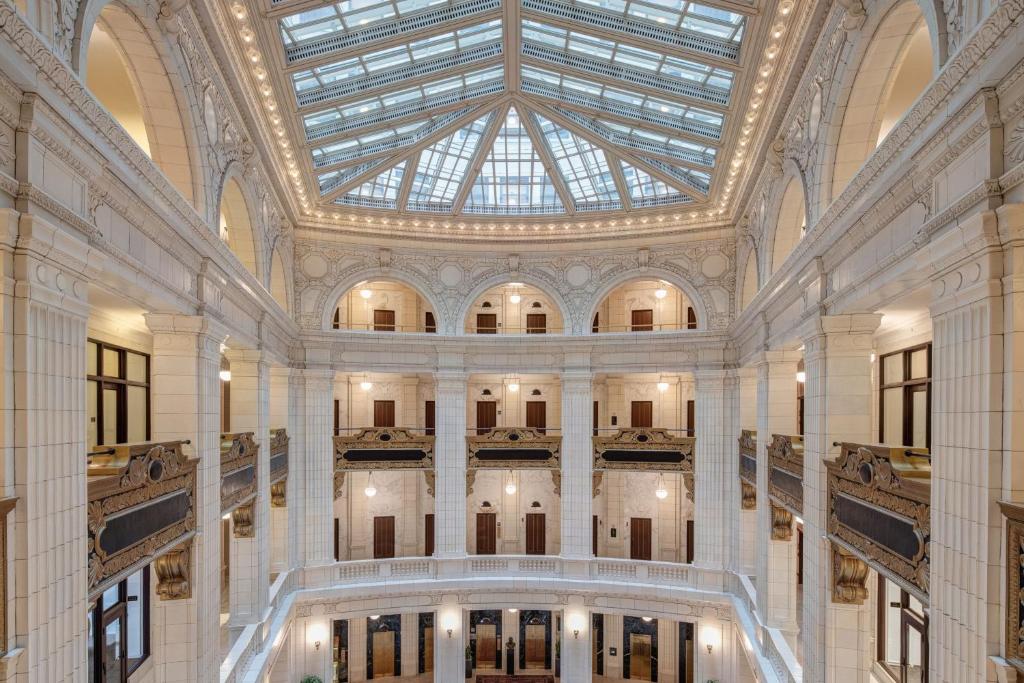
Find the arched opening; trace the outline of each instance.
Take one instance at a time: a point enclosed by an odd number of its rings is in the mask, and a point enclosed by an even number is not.
[[[620,332],[642,332],[693,329],[699,328],[697,310],[690,298],[679,288],[666,281],[658,279],[635,279],[618,285],[603,300],[595,312],[591,324],[591,333]]]
[[[759,285],[757,275],[757,259],[755,250],[751,250],[748,254],[743,276],[740,303],[740,311],[745,310],[753,300],[759,290]]]
[[[806,230],[806,222],[805,199],[802,184],[799,178],[794,176],[789,181],[783,194],[775,230],[771,267],[771,273],[776,272],[803,236]]]
[[[256,243],[248,206],[238,182],[233,178],[229,178],[225,183],[222,194],[219,226],[220,236],[248,271],[258,278]]]
[[[335,306],[332,321],[332,329],[362,330],[392,332],[408,332],[435,333],[437,329],[436,313],[430,303],[412,287],[400,282],[389,280],[373,280],[358,283],[339,298]]]
[[[84,75],[87,88],[118,122],[182,195],[195,206],[195,197],[189,146],[183,125],[175,88],[168,74],[172,72],[153,43],[150,34],[134,14],[122,5],[111,3],[104,7],[97,18],[88,37]]]
[[[290,311],[285,269],[283,259],[279,250],[274,249],[271,265],[270,294],[286,313]]]
[[[563,333],[564,322],[559,308],[552,298],[537,287],[517,282],[512,282],[489,288],[476,299],[466,315],[465,332],[473,334],[530,334]]]
[[[851,89],[839,136],[834,165],[831,198],[835,199],[845,188],[873,151],[884,139],[925,89],[932,79],[937,61],[926,20],[916,2],[909,0],[894,7],[878,26],[865,52]]]

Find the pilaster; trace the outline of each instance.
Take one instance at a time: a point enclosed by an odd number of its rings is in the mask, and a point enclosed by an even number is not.
[[[562,415],[561,512],[561,555],[570,560],[584,560],[592,557],[592,474],[593,470],[592,423],[592,374],[588,371],[567,371],[562,375],[561,386]]]
[[[738,383],[734,370],[699,370],[695,375],[695,476],[694,480],[695,536],[695,565],[711,568],[724,568],[730,561],[728,549],[734,547],[729,531],[736,528],[738,517],[738,506],[731,504],[738,499],[738,459],[735,455],[738,431]]]
[[[571,597],[563,612],[561,640],[561,680],[565,683],[591,683],[593,679],[592,617],[582,598]]]
[[[302,522],[305,528],[305,554],[307,566],[319,566],[333,562],[333,538],[334,470],[332,416],[334,370],[317,368],[301,370],[304,387],[304,449],[301,454],[305,496]]]
[[[466,554],[467,513],[466,494],[466,405],[467,383],[465,374],[453,371],[441,371],[436,378],[436,382],[435,499],[435,556],[439,558],[459,557]]]

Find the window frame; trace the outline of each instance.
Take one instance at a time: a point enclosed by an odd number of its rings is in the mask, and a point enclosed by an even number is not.
[[[925,448],[931,448],[932,424],[931,408],[932,404],[932,342],[926,342],[878,356],[879,383],[878,388],[879,405],[878,420],[878,437],[880,443],[886,444],[885,425],[886,420],[885,405],[885,392],[890,389],[902,389],[902,433],[899,438],[900,443],[891,445],[913,447],[908,442],[913,432],[913,421],[912,394],[923,389],[926,395],[925,422]],[[887,381],[885,374],[885,358],[901,355],[902,376],[898,381]],[[926,354],[926,372],[923,378],[910,378],[912,353],[924,350]]]
[[[101,682],[107,680],[104,674],[104,654],[103,641],[106,625],[115,620],[120,620],[123,665],[121,683],[127,683],[131,677],[151,657],[151,623],[150,566],[146,565],[137,571],[142,573],[140,593],[142,604],[142,656],[134,662],[128,658],[127,650],[129,633],[128,626],[128,581],[132,575],[126,577],[116,584],[118,595],[117,603],[109,606],[103,605],[104,592],[97,597],[95,604],[89,611],[89,618],[92,623],[93,657],[92,668],[94,680]]]
[[[95,345],[96,357],[96,374],[86,374],[87,390],[89,382],[95,382],[96,398],[96,429],[97,446],[102,445],[109,446],[128,442],[128,387],[142,387],[145,392],[145,419],[144,442],[151,438],[152,421],[151,416],[151,369],[152,359],[149,353],[91,338],[87,338],[87,354],[90,343]],[[112,444],[102,443],[102,437],[104,430],[104,418],[103,391],[111,388],[116,389],[118,395],[116,412],[117,424],[116,441]],[[127,358],[129,353],[137,355],[145,359],[145,381],[127,380]],[[118,375],[105,374],[106,370],[103,364],[105,350],[115,351],[118,356]]]
[[[906,672],[906,655],[908,647],[908,629],[913,628],[919,632],[921,639],[921,683],[928,683],[929,651],[928,647],[929,621],[927,612],[917,613],[910,606],[910,594],[896,583],[879,573],[877,587],[877,600],[876,647],[875,658],[879,667],[897,683],[908,683]],[[900,648],[899,657],[900,664],[898,669],[893,669],[886,660],[886,647],[888,639],[887,626],[887,610],[896,604],[890,605],[887,600],[887,583],[891,583],[900,593],[899,608],[900,612],[899,637]]]

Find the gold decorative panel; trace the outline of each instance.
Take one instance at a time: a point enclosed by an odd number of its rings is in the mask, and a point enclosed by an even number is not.
[[[767,450],[768,460],[768,493],[776,504],[784,506],[796,515],[803,515],[803,471],[804,467],[803,448],[803,438],[799,436],[774,434]]]
[[[252,432],[221,434],[221,513],[227,514],[242,504],[249,502],[255,497],[257,490],[258,445]]]

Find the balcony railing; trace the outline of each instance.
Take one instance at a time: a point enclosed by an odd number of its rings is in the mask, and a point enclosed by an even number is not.
[[[924,604],[928,604],[930,560],[929,554],[931,462],[928,450],[842,442],[840,456],[834,461],[826,463],[828,483],[828,512],[827,531],[834,548],[833,558],[835,582],[841,586],[844,572],[839,569],[846,565],[848,577],[867,572],[855,568],[847,557],[855,557],[907,590]]]
[[[475,434],[467,436],[467,495],[472,493],[477,471],[482,469],[505,470],[537,469],[550,471],[556,496],[560,494],[561,474],[561,435],[549,433],[553,430],[527,427],[497,427],[480,430]]]
[[[752,430],[742,430],[739,439],[739,474],[741,489],[741,508],[745,510],[756,510],[757,466],[757,432]]]
[[[350,471],[410,470],[423,470],[430,496],[434,491],[434,435],[414,433],[413,429],[388,427],[359,428],[349,435],[333,436],[335,465],[334,482],[335,498],[341,495],[346,474]]]
[[[237,538],[249,538],[254,535],[252,503],[257,493],[258,446],[252,432],[221,434],[221,515],[232,514],[232,530]]]
[[[290,439],[285,428],[271,429],[270,442],[270,465],[271,505],[275,507],[286,507],[286,485],[289,469],[289,445]]]
[[[161,563],[157,568],[157,593],[165,598],[185,597],[189,591],[188,544],[196,530],[196,459],[187,458],[182,451],[183,440],[174,442],[134,444],[98,448],[88,455],[88,474],[89,598],[93,598],[129,574],[169,553],[175,555],[171,561]]]
[[[594,484],[595,495],[604,471],[611,470],[653,472],[677,472],[682,474],[687,491],[687,496],[692,502],[694,493],[695,449],[696,437],[674,434],[669,429],[655,428],[623,428],[608,436],[593,436],[593,468],[596,476]]]

